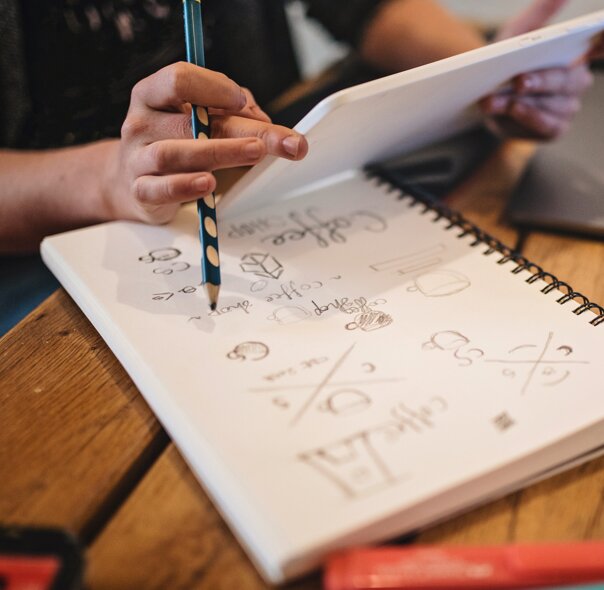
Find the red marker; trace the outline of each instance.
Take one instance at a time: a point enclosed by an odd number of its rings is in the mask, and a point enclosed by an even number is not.
[[[407,546],[357,549],[334,555],[327,563],[324,576],[325,590],[440,590],[479,589],[501,590],[604,581],[604,541],[572,544],[535,544],[480,547],[446,546]]]

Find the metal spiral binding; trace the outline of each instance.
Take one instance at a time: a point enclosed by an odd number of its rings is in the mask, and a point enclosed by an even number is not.
[[[515,262],[517,266],[509,272],[513,274],[519,274],[525,270],[531,271],[531,276],[525,280],[528,284],[532,284],[542,279],[548,281],[547,285],[540,290],[543,294],[548,294],[556,289],[562,292],[562,296],[556,300],[558,304],[564,305],[572,301],[581,304],[572,311],[576,315],[581,315],[589,311],[595,311],[598,315],[589,322],[593,327],[604,323],[604,307],[592,302],[584,295],[576,291],[567,283],[560,280],[554,275],[546,271],[474,224],[468,220],[461,214],[452,210],[415,183],[405,183],[391,176],[388,171],[377,167],[369,167],[366,171],[367,177],[374,180],[378,186],[386,185],[389,192],[402,191],[399,198],[408,198],[412,200],[411,207],[419,204],[424,206],[422,214],[430,212],[436,213],[435,222],[445,219],[449,221],[446,230],[458,228],[463,231],[456,237],[463,238],[471,234],[475,239],[469,246],[476,247],[481,244],[488,246],[483,255],[488,255],[498,252],[503,256],[496,262],[502,265],[511,261]]]

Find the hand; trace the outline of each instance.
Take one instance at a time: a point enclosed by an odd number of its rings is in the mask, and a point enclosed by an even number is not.
[[[501,134],[534,139],[549,140],[557,138],[569,128],[573,117],[581,109],[581,97],[593,82],[593,77],[586,63],[582,62],[565,67],[555,68],[526,73],[516,77],[507,89],[483,99],[480,104],[483,111],[488,117],[488,125]],[[528,9],[503,27],[496,40],[503,39],[528,32],[544,25],[568,0],[535,0]]]
[[[183,62],[168,66],[138,83],[132,91],[130,107],[122,128],[121,139],[111,158],[103,183],[103,198],[111,218],[140,220],[151,223],[165,223],[173,217],[181,204],[210,194],[217,186],[212,171],[224,168],[258,164],[268,153],[293,160],[303,159],[309,149],[304,137],[285,127],[271,124],[269,117],[258,107],[251,93],[222,74]],[[191,104],[207,106],[211,117],[211,138],[207,140],[192,139]]]
[[[601,34],[599,38],[595,43],[589,55],[590,59],[604,59],[604,34]]]

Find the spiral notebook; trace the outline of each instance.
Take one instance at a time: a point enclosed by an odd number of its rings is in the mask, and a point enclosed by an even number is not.
[[[45,261],[106,341],[163,424],[264,577],[278,583],[317,568],[331,551],[354,544],[387,540],[480,503],[601,452],[604,441],[604,407],[601,388],[604,310],[455,214],[357,168],[355,150],[347,172],[331,161],[321,168],[338,174],[320,178],[309,175],[305,193],[279,199],[284,185],[300,186],[299,164],[267,163],[231,192],[232,208],[219,212],[223,284],[218,309],[209,311],[201,283],[195,207],[184,208],[170,225],[157,227],[118,221],[47,238],[41,250]],[[517,60],[508,60],[510,51],[533,55],[531,43],[514,43],[411,73],[395,79],[392,117],[412,85],[444,77],[450,85],[452,70],[464,76],[475,66],[508,78]],[[324,132],[338,123],[343,97],[307,130],[312,154],[333,149]],[[468,87],[463,105],[473,102],[484,87]],[[548,40],[545,54],[531,63],[545,63],[555,51]],[[384,81],[361,91],[384,93]],[[431,115],[423,102],[413,119]],[[253,209],[248,206],[254,187],[260,192]],[[566,26],[563,41],[575,29]],[[457,122],[468,120],[460,111]]]

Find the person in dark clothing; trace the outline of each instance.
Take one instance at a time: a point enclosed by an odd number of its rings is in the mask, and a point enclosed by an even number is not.
[[[169,222],[179,206],[215,189],[214,169],[256,164],[269,154],[295,160],[303,158],[308,148],[305,138],[287,127],[272,123],[263,108],[300,78],[284,10],[284,0],[203,0],[208,70],[182,62],[184,50],[180,0],[0,0],[0,255],[35,251],[43,235],[111,219],[130,219],[153,223]],[[337,39],[347,42],[375,75],[396,72],[484,45],[482,37],[446,12],[433,0],[305,0],[309,16],[318,19]],[[571,68],[528,74],[517,81],[518,95],[494,97],[483,105],[487,114],[497,117],[497,124],[523,135],[551,138],[563,131],[579,104],[579,97],[591,80],[584,63]],[[539,26],[563,4],[565,0],[537,0],[531,9],[503,33],[507,36]],[[211,140],[202,142],[191,140],[190,104],[208,105],[213,111]],[[0,280],[6,285],[16,265],[12,259],[8,265],[0,265]]]

